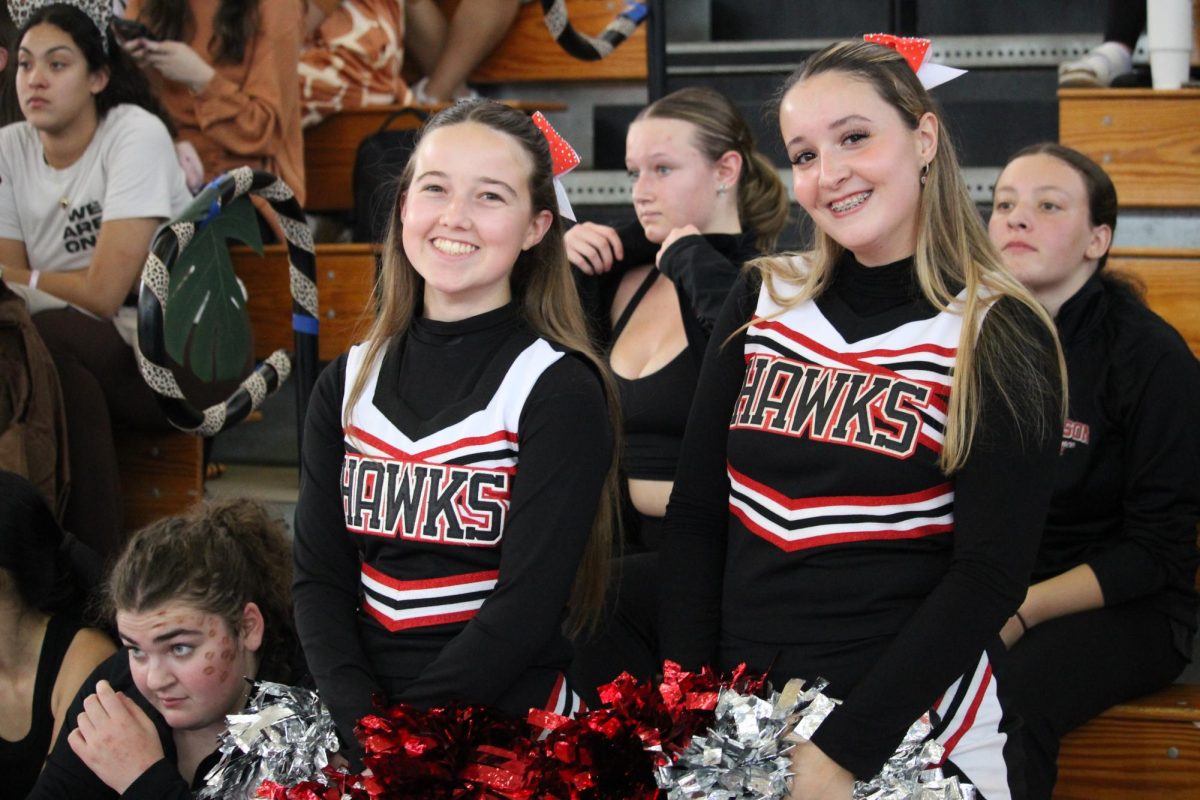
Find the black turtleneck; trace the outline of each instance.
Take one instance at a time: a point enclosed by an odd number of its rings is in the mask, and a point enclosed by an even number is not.
[[[886,265],[867,267],[858,263],[847,250],[837,264],[828,290],[817,299],[817,305],[849,343],[890,330],[903,322],[934,317],[937,312],[922,294],[915,275],[914,260],[910,257]]]
[[[976,436],[965,466],[945,480],[953,483],[953,529],[918,539],[845,540],[790,552],[749,531],[732,502],[729,472],[737,458],[740,485],[753,483],[785,504],[855,494],[903,497],[905,483],[936,469],[934,457],[921,449],[902,459],[814,439],[806,426],[790,436],[731,426],[731,414],[743,388],[748,364],[746,323],[753,319],[759,295],[758,275],[745,274],[734,287],[714,329],[691,412],[661,545],[660,622],[663,655],[691,668],[707,663],[728,669],[742,659],[771,672],[778,686],[790,677],[829,678],[831,692],[845,701],[824,722],[813,739],[827,755],[862,779],[874,775],[908,728],[988,648],[999,646],[998,631],[1024,598],[1048,502],[1058,447],[1058,431],[1052,423],[1036,438],[1017,420],[991,380],[982,380]],[[815,303],[819,317],[813,329],[794,332],[812,339],[805,352],[826,353],[830,363],[844,364],[838,349],[903,327],[905,341],[918,341],[924,326],[947,324],[948,314],[938,314],[917,291],[911,260],[868,269],[847,256],[836,268],[830,287]],[[979,336],[991,336],[993,315],[1008,314],[1045,345],[1047,374],[1057,374],[1050,334],[1023,305],[1001,299],[985,315]],[[1045,414],[1056,420],[1058,397],[1047,397]],[[819,381],[795,392],[822,392]],[[810,466],[792,469],[785,465],[802,461]]]
[[[352,531],[343,497],[347,490],[357,502],[359,488],[343,488],[344,466],[358,457],[356,447],[343,434],[342,403],[352,380],[344,354],[320,375],[308,410],[295,523],[296,623],[311,671],[347,745],[356,720],[373,711],[372,693],[425,706],[461,701],[489,705],[518,715],[546,703],[555,679],[570,661],[570,649],[560,630],[569,593],[590,531],[614,443],[600,379],[583,358],[536,336],[511,305],[463,321],[445,322],[420,319],[386,349],[370,405],[386,419],[375,430],[399,430],[420,452],[408,453],[394,440],[372,447],[392,454],[388,474],[398,464],[413,478],[386,484],[398,493],[409,490],[420,474],[444,474],[435,486],[450,486],[453,478],[487,459],[515,450],[507,507],[499,540],[451,538],[449,516],[434,518],[435,528],[407,523],[399,513],[396,529],[373,534]],[[428,584],[423,596],[404,600],[421,610],[422,625],[390,631],[365,609],[363,565],[407,586]],[[439,586],[461,583],[463,577],[496,572],[498,579],[475,615],[468,619],[434,616],[420,607],[433,603],[461,603],[472,596],[441,597]],[[495,411],[477,415],[494,398],[516,397],[513,383],[529,387],[522,406],[499,400],[507,427],[519,412],[513,445],[489,435],[484,447],[473,435]],[[482,512],[466,489],[453,500],[459,524],[488,527],[496,512]],[[562,355],[537,372],[513,373],[515,360],[547,346]],[[427,454],[451,449],[463,453],[446,462]],[[415,513],[434,502],[433,488]]]
[[[1061,462],[1034,577],[1043,580],[1086,562],[1095,572],[1108,606],[1148,597],[1175,622],[1179,649],[1189,655],[1190,632],[1196,628],[1196,527],[1200,511],[1200,366],[1179,334],[1140,302],[1126,286],[1098,273],[1061,307],[1056,320],[1069,372],[1069,412],[1063,434]]]

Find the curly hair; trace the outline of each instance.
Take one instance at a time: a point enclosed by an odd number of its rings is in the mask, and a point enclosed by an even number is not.
[[[292,572],[291,548],[282,525],[258,502],[246,499],[231,499],[202,504],[186,514],[160,520],[135,533],[113,567],[106,584],[106,603],[111,616],[118,611],[142,613],[172,602],[181,602],[222,618],[233,632],[240,631],[243,608],[251,601],[258,606],[265,621],[259,672],[285,682],[296,677],[292,668],[298,663],[298,641],[294,627],[291,592]]]

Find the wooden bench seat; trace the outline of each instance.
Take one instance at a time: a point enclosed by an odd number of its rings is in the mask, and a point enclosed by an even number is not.
[[[1102,89],[1061,89],[1059,93],[1059,139],[1061,143],[1081,151],[1103,166],[1115,184],[1122,207],[1141,208],[1192,208],[1200,206],[1200,102],[1200,90]]]
[[[135,530],[168,515],[182,512],[201,499],[203,492],[203,441],[201,437],[175,432],[156,434],[124,430],[118,435],[116,443],[126,530]]]
[[[1177,684],[1152,695],[1114,707],[1064,738],[1058,761],[1059,776],[1054,795],[1055,800],[1128,800],[1135,798],[1162,800],[1194,800],[1200,796],[1200,685]],[[1079,680],[1088,680],[1084,672]]]
[[[1064,738],[1058,761],[1059,776],[1054,795],[1055,800],[1125,800],[1129,798],[1153,798],[1157,800],[1193,800],[1200,797],[1200,685],[1175,684],[1157,693],[1114,707]],[[1107,268],[1133,275],[1145,286],[1147,304],[1181,333],[1195,354],[1200,357],[1200,250],[1113,249]],[[1087,681],[1086,670],[1078,678]]]
[[[316,249],[317,284],[320,318],[318,358],[322,361],[332,360],[366,335],[372,317],[370,313],[376,273],[376,247],[368,244],[317,244]],[[239,245],[230,249],[235,270],[246,286],[249,297],[247,305],[251,320],[256,358],[261,358],[280,348],[291,350],[293,346],[291,298],[288,282],[287,251],[285,245],[268,245],[261,258],[251,249]]]
[[[389,105],[362,109],[346,110],[332,116],[305,132],[304,145],[306,196],[306,210],[318,212],[344,211],[354,207],[352,183],[353,167],[357,148],[363,139],[379,130],[393,113],[403,110],[405,106]],[[531,113],[536,110],[559,111],[567,108],[563,103],[506,101],[506,105]],[[401,115],[388,126],[392,130],[412,129],[420,126],[421,119],[414,115]],[[416,105],[409,107],[425,113],[432,113],[445,106]]]
[[[646,81],[647,76],[647,41],[646,24],[640,25],[632,35],[609,55],[598,61],[583,61],[568,54],[554,41],[546,25],[540,3],[532,2],[523,5],[506,37],[496,49],[469,77],[469,82],[475,84],[501,84],[548,81],[586,81],[609,80]],[[624,3],[607,0],[570,0],[566,5],[571,24],[577,31],[589,35],[598,35],[623,8]],[[450,0],[445,7],[457,6],[457,0]]]
[[[1111,252],[1107,268],[1131,274],[1144,285],[1146,303],[1157,313],[1181,333],[1194,354],[1200,357],[1200,250],[1181,250],[1114,248]]]

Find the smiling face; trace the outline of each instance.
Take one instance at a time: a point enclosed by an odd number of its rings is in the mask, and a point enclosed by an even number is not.
[[[1097,269],[1098,259],[1106,252],[1111,241],[1112,232],[1108,225],[1093,225],[1090,218],[1089,200],[1084,179],[1072,166],[1049,154],[1039,153],[1017,158],[1008,164],[997,181],[989,227],[990,236],[1010,271],[1054,314],[1087,280]]]
[[[479,123],[465,122],[438,128],[425,135],[413,156],[414,176],[401,202],[402,243],[406,256],[424,280],[424,316],[441,320],[461,319],[498,308],[511,301],[510,279],[518,254],[538,244],[549,228],[554,217],[549,209],[533,213],[529,184],[533,163],[516,139]]]
[[[171,602],[144,612],[118,611],[116,619],[122,642],[128,649],[132,676],[137,688],[161,714],[172,729],[192,731],[224,725],[224,716],[242,709],[247,691],[246,677],[254,677],[257,667],[257,652],[262,642],[263,627],[261,614],[254,603],[247,604],[243,616],[241,633],[232,632],[224,619],[181,602]]]
[[[627,133],[626,166],[633,181],[632,197],[638,218],[650,242],[661,243],[674,228],[694,224],[702,233],[721,232],[730,224],[725,220],[732,203],[734,227],[736,224],[737,173],[721,163],[709,160],[695,145],[697,130],[690,122],[678,119],[649,117],[632,123]],[[718,192],[723,183],[726,188],[724,195]]]
[[[108,75],[104,70],[90,71],[86,58],[70,35],[55,25],[41,23],[30,28],[22,39],[18,53],[15,84],[20,107],[28,121],[41,132],[59,135],[76,125],[94,123],[96,116],[95,96],[107,86]]]
[[[913,255],[917,242],[922,169],[936,154],[938,121],[930,112],[921,117],[915,130],[908,126],[897,111],[867,82],[838,71],[815,74],[787,90],[780,107],[781,132],[792,168],[794,196],[822,231],[851,252],[863,266],[883,265]]]

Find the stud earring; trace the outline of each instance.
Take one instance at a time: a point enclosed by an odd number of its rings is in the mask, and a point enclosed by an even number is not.
[[[722,196],[726,194],[727,190],[727,186],[723,183],[718,185],[717,191],[718,195]]]
[[[920,174],[920,182],[922,186],[926,185],[928,176],[930,169],[930,163],[926,162],[923,167]]]

